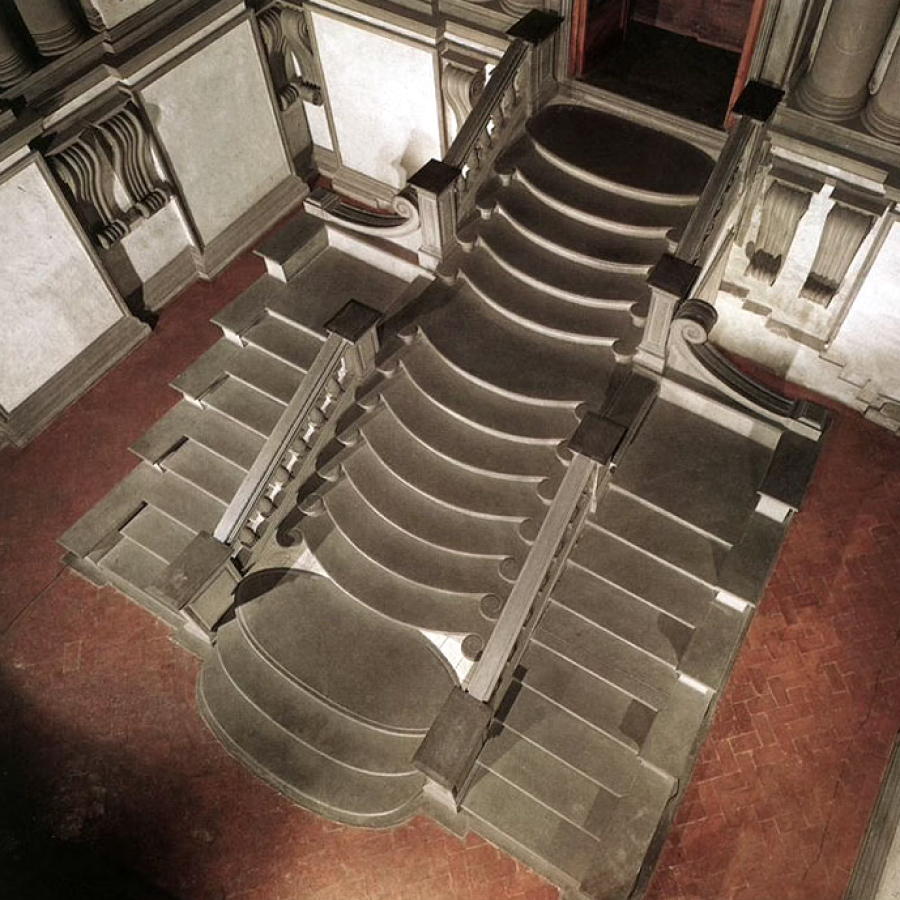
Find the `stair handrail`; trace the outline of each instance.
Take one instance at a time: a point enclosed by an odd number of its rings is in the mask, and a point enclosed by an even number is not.
[[[348,230],[363,234],[390,238],[401,237],[415,233],[421,226],[416,192],[407,185],[390,200],[389,208],[376,210],[356,205],[335,192],[321,187],[315,188],[304,202],[304,210],[314,217],[333,222]]]
[[[375,326],[380,317],[377,310],[351,300],[324,326],[328,336],[228,505],[214,531],[214,538],[236,550],[254,545],[267,522],[285,497],[289,485],[297,480],[305,461],[318,446],[321,435],[355,384],[371,370],[378,344]]]
[[[678,258],[699,267],[702,274],[710,263],[722,232],[730,220],[730,214],[743,194],[749,180],[755,177],[769,123],[783,96],[783,91],[753,80],[745,86],[731,112],[739,120],[730,133],[673,254]]]
[[[522,639],[529,623],[538,621],[550,592],[543,589],[562,550],[579,517],[578,513],[586,509],[587,495],[593,496],[597,483],[598,463],[589,457],[576,453],[570,463],[530,550],[466,688],[467,692],[479,701],[489,703],[505,680],[504,675],[515,667],[527,641]]]

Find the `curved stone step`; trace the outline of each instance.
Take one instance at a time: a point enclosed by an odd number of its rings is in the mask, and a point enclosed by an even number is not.
[[[480,556],[498,558],[513,557],[523,560],[530,547],[519,536],[517,527],[509,522],[487,519],[450,508],[437,506],[425,496],[398,478],[365,444],[342,463],[343,473],[366,503],[403,531],[436,547],[469,556]]]
[[[251,644],[244,636],[238,622],[232,622],[220,629],[217,634],[216,649],[220,665],[242,694],[257,708],[304,744],[335,761],[364,772],[387,775],[414,774],[412,758],[421,740],[420,734],[396,733],[360,721],[306,690],[256,652]]]
[[[616,345],[619,350],[626,345],[635,349],[642,335],[628,309],[618,308],[612,309],[580,304],[549,295],[517,279],[493,260],[484,250],[479,248],[461,260],[461,275],[489,306],[515,323],[543,335],[575,343],[605,347]]]
[[[303,536],[318,562],[342,590],[365,606],[395,621],[426,630],[456,634],[479,634],[485,641],[493,628],[493,622],[482,613],[482,594],[461,594],[428,587],[414,582],[386,569],[362,554],[331,524],[326,515],[304,518],[302,529]]]
[[[417,387],[450,414],[473,426],[505,438],[529,443],[555,445],[571,436],[579,422],[574,402],[553,406],[529,402],[526,398],[511,398],[467,377],[465,373],[454,367],[437,352],[424,335],[422,335],[411,352],[403,357],[402,364],[409,377]]]
[[[650,269],[667,249],[665,239],[647,238],[585,223],[558,211],[551,205],[543,202],[522,185],[514,182],[499,193],[496,201],[497,209],[512,225],[529,239],[558,254],[582,264],[609,271],[646,277]]]
[[[518,279],[548,294],[575,304],[613,309],[629,310],[635,304],[647,305],[650,292],[644,275],[605,271],[570,260],[562,259],[552,251],[528,239],[505,220],[495,217],[480,227],[476,245],[483,248],[493,261]]]
[[[603,399],[616,363],[611,349],[575,344],[526,330],[490,308],[466,285],[460,285],[454,299],[423,327],[428,339],[441,355],[453,365],[484,384],[493,385],[506,393],[548,401],[578,402]],[[465,331],[461,333],[460,324],[465,322]]]
[[[367,774],[337,762],[298,741],[244,698],[215,657],[204,665],[198,687],[198,707],[207,725],[229,752],[259,776],[300,805],[332,820],[358,826],[385,827],[403,822],[416,812],[424,778],[418,774],[400,776]]]
[[[560,213],[583,222],[639,237],[664,239],[671,229],[682,229],[690,217],[693,208],[666,206],[626,196],[573,177],[539,152],[529,141],[510,163],[516,179],[543,203],[555,209]]]
[[[437,454],[400,426],[386,407],[382,413],[367,420],[361,427],[362,435],[373,452],[398,478],[438,504],[470,514],[487,518],[519,522],[527,518],[543,518],[547,508],[532,483],[499,478],[477,473],[450,462]]]
[[[408,377],[396,377],[387,383],[381,393],[384,403],[401,426],[440,456],[478,473],[506,479],[538,482],[557,473],[561,465],[554,448],[511,440],[471,427],[443,410]]]
[[[245,635],[252,641],[254,648],[298,683],[359,720],[398,732],[424,733],[431,725],[456,679],[441,657],[418,631],[371,613],[327,578],[301,571],[295,578],[284,580],[266,594],[238,608],[237,615]]]
[[[698,148],[680,139],[609,113],[578,106],[560,104],[547,107],[527,123],[526,129],[540,152],[577,177],[608,190],[646,201],[677,206],[695,204],[713,169],[714,162]]]
[[[343,479],[324,496],[324,503],[333,524],[358,551],[383,567],[415,583],[441,589],[451,593],[497,593],[503,591],[505,584],[499,573],[501,558],[469,555],[451,552],[430,544],[403,531],[380,515],[362,499],[347,479]]]

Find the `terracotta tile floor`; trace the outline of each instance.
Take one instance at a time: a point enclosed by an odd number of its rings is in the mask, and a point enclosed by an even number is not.
[[[261,263],[247,255],[212,284],[195,285],[165,311],[155,334],[24,450],[0,451],[0,896],[20,900],[63,895],[3,891],[3,861],[26,859],[28,841],[73,852],[84,849],[128,867],[180,900],[552,900],[557,891],[476,836],[460,841],[423,817],[390,831],[369,832],[332,825],[290,805],[231,760],[205,730],[194,707],[198,661],[170,641],[164,627],[109,588],[97,588],[62,567],[55,539],[135,464],[126,447],[177,399],[166,383],[218,337],[208,318],[262,272]],[[672,831],[648,896],[655,898],[839,900],[847,881],[900,720],[900,540],[900,442],[854,415],[839,414],[805,508],[797,518]],[[80,896],[69,882],[65,896]]]

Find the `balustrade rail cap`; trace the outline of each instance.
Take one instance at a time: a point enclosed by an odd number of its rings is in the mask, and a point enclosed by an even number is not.
[[[435,159],[431,159],[420,168],[408,181],[409,185],[432,193],[438,194],[452,184],[461,175],[461,170],[457,167]]]
[[[647,278],[648,283],[651,287],[683,299],[690,294],[700,274],[700,268],[694,264],[666,252],[650,272]]]
[[[351,342],[355,342],[381,318],[381,312],[356,300],[349,300],[325,325],[326,331],[342,337]]]
[[[784,91],[758,81],[751,81],[746,84],[733,107],[732,112],[737,115],[746,116],[760,122],[765,122],[769,120],[784,96]]]
[[[515,39],[520,39],[537,46],[557,31],[564,19],[555,13],[542,10],[532,9],[507,30],[506,34]]]

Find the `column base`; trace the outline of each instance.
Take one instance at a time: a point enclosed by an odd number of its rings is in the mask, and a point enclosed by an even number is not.
[[[837,122],[844,121],[852,118],[860,112],[865,105],[868,94],[866,85],[858,93],[851,97],[832,97],[820,91],[810,80],[808,76],[801,81],[795,96],[796,103],[802,110],[822,119]]]
[[[892,143],[900,143],[900,119],[893,115],[887,114],[878,103],[878,94],[867,103],[862,115],[862,120],[865,127],[873,136]]]

